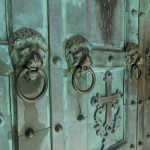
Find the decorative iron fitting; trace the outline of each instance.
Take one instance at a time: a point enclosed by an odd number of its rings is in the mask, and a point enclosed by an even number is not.
[[[89,92],[94,88],[96,80],[95,74],[93,70],[92,70],[90,66],[92,65],[91,46],[88,40],[82,36],[80,35],[76,35],[72,37],[66,42],[66,46],[65,53],[66,59],[68,66],[69,71],[72,73],[72,84],[75,90],[79,93],[84,93]],[[75,80],[77,79],[75,78],[79,78],[79,76],[84,72],[89,72],[91,74],[92,78],[92,82],[89,88],[85,89],[80,89],[77,85]]]
[[[46,62],[48,54],[47,45],[46,41],[41,34],[36,31],[33,30],[28,28],[22,28],[24,29],[17,30],[11,37],[9,41],[9,49],[14,68],[17,75],[16,86],[16,91],[18,96],[22,99],[29,102],[34,102],[34,101],[42,98],[47,90],[48,84],[48,80],[46,75],[43,69],[42,69],[44,66]],[[33,97],[28,97],[22,92],[21,85],[21,80],[24,78],[27,82],[35,80],[40,75],[44,82],[43,88],[39,94],[37,96]]]
[[[131,43],[127,45],[126,50],[126,57],[127,67],[129,71],[131,78],[135,80],[139,80],[141,78],[142,74],[141,66],[144,62],[143,58],[142,57],[141,52],[138,47],[139,46],[133,43]]]

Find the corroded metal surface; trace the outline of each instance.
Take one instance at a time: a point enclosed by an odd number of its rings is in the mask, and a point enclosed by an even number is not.
[[[0,144],[3,149],[24,150],[50,150],[48,149],[57,150],[113,150],[117,149],[122,150],[148,150],[150,147],[150,126],[149,107],[150,91],[150,56],[149,52],[150,42],[150,31],[149,27],[150,23],[150,0],[58,0],[21,0],[12,0],[10,5],[9,0],[1,0],[0,5],[1,10],[0,19],[1,22],[0,27],[0,77]],[[42,100],[35,103],[28,103],[24,101],[20,101],[15,95],[16,91],[13,91],[16,79],[7,77],[13,72],[13,70],[8,51],[8,43],[13,65],[17,70],[25,64],[29,68],[34,67],[39,68],[43,67],[50,81],[50,88]],[[96,76],[97,81],[93,90],[89,93],[76,93],[72,87],[71,83],[71,79],[67,72],[73,73],[75,66],[90,66]],[[32,91],[29,95],[37,88],[40,83],[40,79],[34,80],[35,76],[30,74],[28,81],[37,82],[32,86],[27,86],[27,84],[23,84],[22,88]],[[79,84],[79,86],[91,84],[91,76],[88,72],[85,78]],[[76,53],[76,50],[80,47],[88,50],[89,55],[82,55],[83,53]],[[104,74],[108,71],[112,73],[113,81],[111,77],[103,81]],[[7,39],[13,31],[16,31],[14,36],[7,43]],[[47,53],[47,42],[49,46],[50,54]],[[93,95],[97,95],[92,99],[93,108],[90,101]],[[67,38],[72,36],[71,40],[67,42]],[[128,43],[133,43],[124,48],[124,46]],[[117,88],[123,93],[116,92]],[[13,149],[12,143],[17,147]],[[73,36],[71,35],[85,35],[83,36]],[[66,58],[69,69],[66,66]],[[90,58],[92,53],[92,62]],[[15,140],[12,142],[12,136]],[[45,61],[48,56],[49,60]],[[81,72],[82,69],[77,71]]]

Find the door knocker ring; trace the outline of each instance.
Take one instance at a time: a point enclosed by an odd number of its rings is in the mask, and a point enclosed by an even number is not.
[[[133,65],[131,70],[131,74],[132,78],[136,81],[141,79],[142,73],[141,67],[137,65]]]
[[[92,91],[93,87],[94,88],[96,81],[96,77],[94,72],[90,67],[86,66],[87,67],[76,67],[76,68],[73,73],[72,76],[72,84],[75,90],[79,93],[87,93],[91,91]],[[87,71],[88,69],[88,71],[91,75],[92,77],[92,81],[90,86],[88,87],[90,88],[84,89],[80,89],[77,85],[75,81],[76,78],[78,73],[80,72],[83,73],[80,71]]]
[[[28,68],[24,68],[18,75],[16,83],[16,87],[17,95],[23,100],[29,102],[34,102],[42,98],[45,94],[47,90],[48,86],[48,81],[47,77],[45,73],[42,69],[38,68],[32,70]],[[24,95],[21,89],[21,85],[20,87],[21,83],[20,85],[21,80],[29,71],[31,72],[35,72],[43,78],[44,82],[43,88],[41,92],[36,96],[32,98],[30,97],[26,97],[28,96]]]
[[[96,76],[94,72],[91,67],[93,63],[92,58],[92,45],[90,43],[84,36],[80,35],[75,35],[71,37],[71,38],[67,40],[66,45],[65,52],[66,60],[68,67],[68,68],[72,75],[72,85],[76,92],[79,93],[87,93],[91,92],[95,85],[96,80]],[[79,88],[77,84],[76,85],[76,80],[75,80],[80,73],[80,75],[85,71],[86,71],[91,74],[92,80],[90,85],[87,89],[83,89]]]

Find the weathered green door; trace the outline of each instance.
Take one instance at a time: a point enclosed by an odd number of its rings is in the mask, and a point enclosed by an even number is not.
[[[149,0],[0,0],[0,150],[113,150],[117,149],[124,150],[150,150],[150,145],[149,143],[150,135],[149,101],[150,97],[149,91],[150,79],[150,61],[149,34],[150,4]]]

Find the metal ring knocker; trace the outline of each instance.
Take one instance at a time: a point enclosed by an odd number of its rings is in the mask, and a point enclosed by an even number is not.
[[[48,51],[47,43],[45,38],[38,32],[32,29],[28,28],[23,28],[18,30],[11,36],[11,37],[9,41],[9,49],[11,53],[11,58],[13,63],[14,69],[15,67],[15,72],[17,76],[16,81],[16,92],[19,97],[23,100],[29,102],[33,102],[42,98],[46,92],[48,87],[48,80],[46,74],[43,69],[47,61]],[[41,80],[45,81],[44,82],[43,86],[39,94],[34,97],[28,97],[27,94],[24,93],[22,88],[21,87],[21,82],[23,77],[26,81],[29,81],[33,83],[33,80],[38,79],[37,76],[40,76]],[[27,88],[26,86],[22,87],[27,90]]]
[[[48,86],[48,81],[47,77],[45,73],[42,69],[38,68],[35,69],[37,70],[32,70],[28,68],[24,68],[18,75],[16,83],[16,90],[19,97],[23,100],[29,102],[34,102],[42,98],[45,94],[47,90]],[[25,76],[29,71],[32,72],[30,71],[35,71],[43,78],[44,82],[43,88],[41,92],[35,97],[31,98],[32,97],[28,97],[25,95],[23,93],[20,86],[21,78],[22,80],[23,76]]]
[[[140,79],[142,75],[142,71],[140,67],[141,66],[135,65],[133,65],[131,71],[131,75],[132,77],[135,81],[140,80]]]
[[[72,84],[75,90],[79,93],[87,93],[91,91],[92,91],[93,87],[94,88],[96,81],[96,77],[94,72],[90,67],[86,66],[87,67],[76,67],[76,68],[73,73],[72,78]],[[77,85],[75,81],[76,78],[78,73],[82,71],[87,71],[88,69],[88,71],[91,75],[92,77],[92,81],[90,87],[86,89],[80,89]]]
[[[91,66],[93,62],[92,59],[92,47],[90,43],[84,36],[80,35],[74,35],[69,39],[67,40],[66,45],[65,53],[66,59],[68,66],[69,71],[72,73],[72,85],[76,92],[81,93],[86,93],[91,92],[95,85],[96,81],[96,77],[94,72],[91,68],[90,66]],[[80,72],[80,76],[84,71],[88,71],[91,75],[92,76],[92,80],[90,85],[87,89],[83,89],[79,88],[75,80],[78,76]]]

